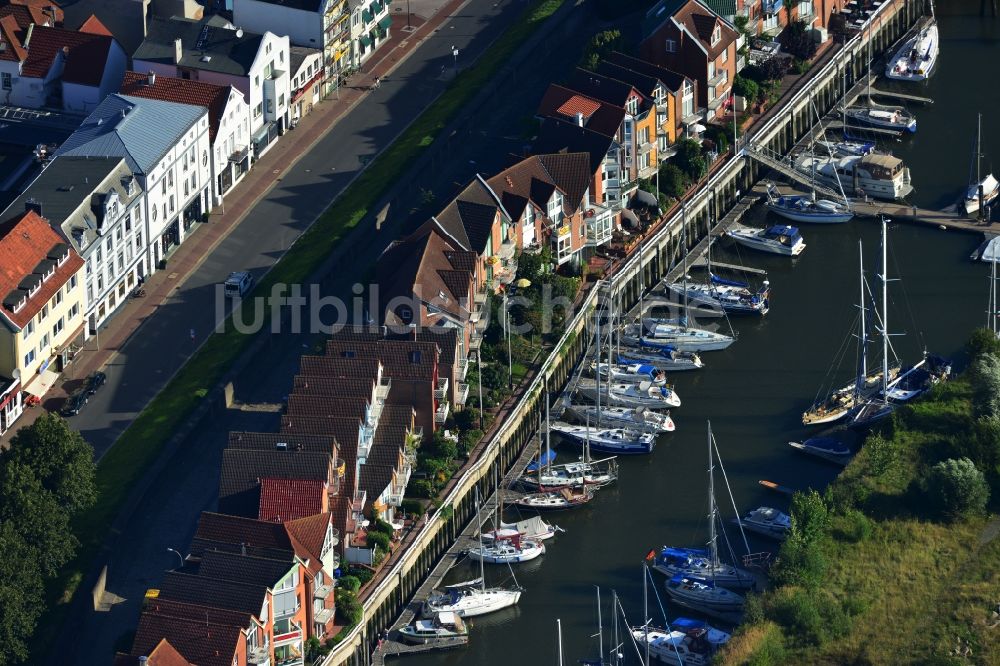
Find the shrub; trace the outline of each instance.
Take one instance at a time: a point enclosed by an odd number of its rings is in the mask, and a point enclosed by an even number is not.
[[[828,566],[828,560],[820,544],[815,542],[807,542],[800,536],[793,533],[781,546],[777,560],[772,570],[772,578],[777,585],[797,585],[812,589],[819,587],[823,582]]]
[[[342,588],[354,593],[358,592],[361,586],[361,581],[356,577],[352,575],[345,575],[338,579],[338,587]]]
[[[345,625],[344,633],[350,628],[357,624],[362,619],[363,610],[361,605],[357,598],[355,593],[347,590],[342,590],[337,594],[336,603],[336,611],[337,615],[340,619],[339,623]]]
[[[854,542],[861,542],[869,539],[873,531],[873,526],[870,519],[862,512],[856,509],[850,509],[845,512],[839,525],[841,536],[845,539]]]
[[[407,487],[406,495],[411,497],[428,499],[436,496],[436,487],[430,479],[411,479]]]
[[[449,438],[445,437],[443,429],[439,429],[434,433],[431,450],[427,454],[438,459],[447,460],[451,460],[457,457],[458,453],[458,446],[456,442]]]
[[[1000,357],[1000,341],[990,329],[984,328],[979,328],[973,332],[967,345],[967,352],[973,360],[983,354],[990,354]]]
[[[419,500],[407,498],[402,501],[400,507],[401,511],[405,514],[416,518],[422,516],[425,511],[425,504]]]
[[[379,532],[385,534],[391,538],[395,531],[392,525],[380,518],[375,518],[371,527],[370,528],[371,531]]]
[[[704,157],[702,153],[701,145],[696,141],[687,137],[677,143],[677,153],[673,160],[678,168],[690,178],[695,180],[702,177],[707,170],[707,165]]]
[[[363,566],[352,566],[349,570],[349,575],[358,579],[362,586],[368,583],[374,576],[374,571],[370,568]]]
[[[366,542],[368,546],[373,548],[377,547],[381,552],[388,552],[390,548],[390,537],[380,532],[368,532],[366,535]]]
[[[814,597],[804,590],[793,590],[786,594],[781,594],[776,598],[772,607],[772,617],[779,623],[804,640],[807,644],[820,645],[824,641],[826,629],[823,618]]]
[[[480,413],[477,408],[466,406],[463,410],[454,414],[455,422],[457,428],[462,431],[468,431],[479,427]],[[470,391],[469,401],[471,402],[473,398]]]
[[[782,46],[785,51],[796,58],[803,60],[810,60],[815,54],[817,49],[817,45],[811,34],[809,29],[803,21],[796,21],[787,26],[781,37]]]
[[[864,447],[867,465],[867,471],[870,476],[879,477],[883,475],[896,465],[898,458],[898,450],[894,440],[885,438],[879,433],[873,433],[867,439]]]
[[[736,95],[743,97],[752,102],[755,101],[760,93],[760,87],[756,81],[737,75],[734,79],[733,90]]]
[[[593,36],[585,49],[581,64],[583,68],[592,70],[598,67],[603,57],[613,51],[620,50],[624,47],[625,43],[620,31],[612,29],[603,31]]]
[[[988,352],[979,354],[973,361],[970,370],[970,380],[975,392],[974,404],[978,415],[986,417],[1000,417],[1000,357]]]
[[[475,429],[466,432],[461,435],[459,442],[459,448],[464,454],[469,454],[476,445],[482,438],[484,434],[481,430]]]
[[[954,519],[983,512],[989,499],[989,488],[981,471],[977,469],[974,463],[967,458],[943,460],[932,467],[927,477],[925,486],[928,498],[934,508],[944,516]]]
[[[765,610],[760,595],[750,591],[745,597],[744,611],[743,618],[743,623],[747,625],[754,625],[759,624],[765,621]]]
[[[687,189],[689,180],[686,175],[679,167],[674,164],[667,162],[660,167],[659,176],[659,181],[660,191],[669,195],[675,198],[680,198]]]
[[[793,497],[791,509],[792,527],[792,533],[808,543],[815,543],[825,535],[829,525],[829,512],[824,500],[816,490],[811,489],[807,492],[797,492]]]

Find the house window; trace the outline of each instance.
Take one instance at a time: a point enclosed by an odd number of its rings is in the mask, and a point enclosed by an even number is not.
[[[34,321],[32,320],[27,323],[22,332],[23,338],[26,342],[29,337],[33,334],[35,330]]]
[[[45,333],[42,338],[40,344],[38,348],[39,354],[43,354],[45,349],[49,348],[50,339],[48,333]]]
[[[60,317],[56,322],[53,328],[53,338],[55,338],[60,333],[61,333],[64,327],[64,318]]]
[[[632,97],[627,100],[626,104],[626,108],[629,114],[633,116],[637,114],[638,108],[638,100],[636,97]]]
[[[12,77],[10,73],[5,72],[0,75],[0,81],[2,81],[2,90],[12,90]]]
[[[263,105],[264,104],[260,103],[254,107],[254,117],[255,119],[260,117],[262,113]]]
[[[721,27],[717,24],[712,34],[711,45],[714,46],[720,41],[721,37]]]
[[[665,51],[668,53],[677,53],[677,44],[676,40],[672,39],[665,39]]]
[[[25,355],[24,360],[24,366],[30,365],[34,360],[36,356],[34,349],[32,349]]]
[[[721,62],[724,64],[728,62],[729,56],[729,50],[727,49],[725,50],[724,50],[721,56]]]
[[[814,12],[814,9],[812,0],[802,0],[798,6],[798,14],[800,19],[807,17],[812,16]]]
[[[77,283],[77,277],[78,276],[74,275],[70,277],[69,284],[69,288],[72,289],[76,287]]]
[[[709,81],[715,77],[716,72],[715,63],[710,61],[708,64],[708,74],[707,78]]]
[[[79,312],[79,304],[75,303],[72,307],[69,312],[69,317],[72,318],[76,316]]]
[[[175,211],[174,197],[173,195],[170,195],[169,200],[169,211],[171,214]]]

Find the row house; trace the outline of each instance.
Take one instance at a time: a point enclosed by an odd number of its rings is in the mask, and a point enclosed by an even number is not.
[[[231,85],[218,85],[187,79],[159,76],[152,72],[144,73],[126,72],[119,92],[126,95],[208,108],[209,138],[211,148],[211,175],[213,207],[221,204],[223,196],[246,174],[250,167],[250,109],[244,94]]]
[[[705,119],[710,121],[722,115],[731,102],[731,87],[739,66],[737,50],[742,46],[741,36],[734,26],[698,0],[688,0],[679,3],[675,0],[662,0],[647,12],[643,21],[643,38],[639,45],[639,54],[645,60],[690,77],[698,82],[698,105],[705,110]]]
[[[392,242],[381,254],[376,265],[376,282],[378,286],[378,302],[371,306],[378,315],[380,324],[395,332],[408,333],[412,328],[414,335],[444,338],[451,332],[455,340],[441,339],[442,356],[448,354],[449,347],[455,350],[450,356],[455,360],[450,377],[455,386],[453,397],[456,406],[464,405],[469,387],[460,388],[466,377],[469,353],[475,326],[483,311],[483,305],[475,300],[477,292],[475,281],[477,255],[458,246],[435,220],[429,220],[410,235]]]
[[[362,468],[358,485],[365,494],[367,503],[365,508],[366,514],[376,515],[400,529],[399,517],[396,513],[401,505],[412,473],[415,456],[407,447],[412,441],[412,449],[416,449],[418,442],[412,435],[416,430],[414,409],[408,405],[388,405],[369,456]]]
[[[658,118],[657,124],[660,131],[658,148],[661,162],[669,158],[674,154],[671,148],[676,141],[682,138],[696,138],[695,129],[700,118],[697,111],[697,80],[652,63],[618,52],[607,55],[602,67],[615,65],[620,78],[627,81],[634,73],[655,80],[658,88],[654,90],[653,96],[656,101]]]
[[[250,612],[154,597],[145,601],[134,636],[130,655],[116,656],[115,665],[135,664],[139,666],[156,666],[158,658],[166,666],[176,666],[180,664],[196,664],[200,666],[227,666],[248,664],[250,655],[259,654],[266,639],[265,629],[257,616]]]
[[[67,346],[82,332],[84,295],[80,273],[84,261],[36,210],[28,210],[0,225],[0,293],[3,299],[0,310],[0,387],[2,391],[0,421],[3,430],[9,429],[22,411],[21,390],[41,398],[63,368]]]
[[[790,23],[803,20],[808,28],[816,27],[826,29],[830,28],[830,18],[846,6],[849,0],[794,0],[790,3],[780,0],[705,0],[705,4],[732,24],[738,17],[745,17],[747,21],[747,31],[750,35],[770,37],[775,37]]]
[[[150,273],[177,246],[185,240],[192,226],[211,210],[211,173],[208,110],[202,107],[118,94],[107,97],[57,151],[56,156],[92,158],[114,156],[124,158],[143,194],[143,217],[146,263]]]
[[[127,56],[116,40],[108,35],[67,30],[55,26],[51,16],[37,9],[14,5],[19,11],[0,12],[0,104],[30,108],[52,108],[78,114],[92,112],[106,96],[117,91],[127,64]]]
[[[632,180],[651,178],[660,164],[657,155],[658,116],[654,98],[648,97],[632,84],[603,74],[578,68],[571,76],[567,87],[587,96],[625,109],[626,114],[619,139],[623,149],[624,167]]]
[[[244,95],[249,108],[249,129],[253,160],[262,155],[289,126],[291,97],[289,72],[291,65],[289,38],[264,29],[260,35],[244,31],[217,15],[197,21],[175,18],[166,19],[154,17],[149,20],[146,38],[133,55],[133,70],[141,72],[153,72],[158,75],[199,81],[217,85],[234,87]]]
[[[148,271],[144,203],[145,193],[139,180],[123,157],[85,157],[61,156],[53,160],[0,217],[0,223],[33,209],[44,217],[53,228],[64,237],[85,262],[83,314],[85,338],[89,337],[126,302],[129,294]]]
[[[290,121],[292,128],[319,103],[323,96],[322,87],[324,78],[323,71],[323,54],[320,49],[297,46],[291,46],[289,50],[290,64],[291,117]]]
[[[139,649],[139,654],[134,655],[121,652],[116,652],[113,663],[114,666],[196,666],[182,656],[166,638],[159,638],[151,649]],[[159,632],[154,630],[154,634]]]

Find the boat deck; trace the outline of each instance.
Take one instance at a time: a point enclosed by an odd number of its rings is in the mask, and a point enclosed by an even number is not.
[[[688,268],[695,266],[699,262],[705,264],[705,256],[711,243],[718,237],[724,235],[727,230],[739,222],[745,213],[759,200],[761,194],[753,191],[742,196],[738,203],[713,227],[709,234],[690,249]],[[668,284],[674,282],[681,278],[684,268],[683,264],[679,264],[667,273],[664,281]],[[730,267],[713,261],[713,266],[728,268]]]

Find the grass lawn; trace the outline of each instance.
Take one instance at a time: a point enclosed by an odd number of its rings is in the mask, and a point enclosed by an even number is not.
[[[49,588],[48,609],[41,619],[32,644],[36,653],[45,652],[62,623],[65,611],[86,571],[93,564],[122,505],[147,467],[155,461],[171,436],[187,421],[200,403],[238,357],[248,349],[253,339],[230,328],[226,332],[213,334],[136,419],[101,460],[97,470],[98,503],[75,522],[73,531],[82,544],[75,559]],[[255,293],[268,293],[273,283],[305,283],[354,228],[363,221],[372,222],[368,214],[389,188],[479,90],[486,86],[519,46],[562,5],[564,0],[536,0],[499,39],[408,127],[289,249],[257,286]]]

